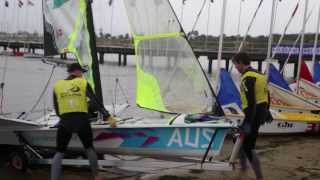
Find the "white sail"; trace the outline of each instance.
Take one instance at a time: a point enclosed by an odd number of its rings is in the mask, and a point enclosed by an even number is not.
[[[193,52],[191,47],[186,39],[178,20],[168,0],[124,0],[128,16],[133,37],[136,56],[137,74],[137,86],[136,101],[139,106],[146,108],[164,112],[175,113],[201,113],[210,112],[215,101],[213,97],[213,91],[198,61]]]
[[[56,50],[58,53],[72,53],[76,57],[78,61],[83,67],[87,67],[88,71],[85,76],[89,83],[92,87],[93,90],[95,85],[94,83],[92,71],[92,60],[90,44],[90,39],[88,30],[87,19],[87,0],[43,0],[43,5],[45,38],[45,44],[44,42],[45,49],[45,55],[53,55]],[[50,47],[56,49],[54,50],[49,50]],[[54,53],[52,54],[46,53],[47,52]],[[51,36],[46,38],[46,35]]]

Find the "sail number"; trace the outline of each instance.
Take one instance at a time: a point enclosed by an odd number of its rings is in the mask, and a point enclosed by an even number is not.
[[[195,148],[207,148],[212,136],[215,131],[214,129],[206,128],[175,128],[168,142],[167,146],[169,147],[173,147],[173,146],[182,148],[186,147]]]

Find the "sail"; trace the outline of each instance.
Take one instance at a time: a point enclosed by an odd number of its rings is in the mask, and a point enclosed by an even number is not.
[[[303,79],[304,79],[310,82],[313,82],[313,78],[312,77],[311,72],[310,72],[308,67],[304,60],[302,60],[301,65],[300,78]]]
[[[137,76],[136,89],[136,103],[141,107],[158,111],[172,113],[203,113],[210,112],[215,101],[213,91],[200,65],[191,48],[168,0],[124,0],[134,42]]]
[[[280,87],[289,91],[292,91],[289,86],[289,85],[285,79],[284,79],[282,74],[277,70],[273,64],[270,64],[269,69],[269,75],[268,79],[269,81],[270,82]]]
[[[87,22],[87,0],[43,0],[44,26],[44,42],[45,56],[49,56],[56,55],[62,53],[72,53],[77,59],[80,65],[89,71],[85,74],[85,77],[93,89],[95,89],[92,70],[92,58],[90,44],[90,39]]]
[[[236,103],[241,109],[242,105],[240,95],[240,94],[236,86],[229,73],[229,72],[222,68],[221,67],[220,76],[220,85],[219,90],[217,96],[218,101],[222,106],[225,105],[232,103]]]
[[[315,62],[314,64],[314,68],[313,66],[314,70],[313,80],[316,84],[320,84],[320,63],[319,62]]]

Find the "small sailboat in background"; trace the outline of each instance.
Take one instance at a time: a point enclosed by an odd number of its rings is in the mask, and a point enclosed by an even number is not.
[[[271,96],[271,112],[274,120],[271,124],[267,124],[261,127],[260,132],[266,134],[276,134],[299,133],[303,133],[311,129],[308,122],[320,122],[320,116],[319,114],[320,106],[309,101],[299,96],[294,94],[280,72],[279,72],[269,60],[267,68],[267,72],[269,81],[269,89]],[[230,75],[226,70],[222,69],[219,79],[220,84],[219,85],[218,99],[227,117],[237,120],[243,120],[244,115],[241,109],[241,104],[240,95],[237,87],[234,83]],[[269,41],[269,50],[268,57],[271,53],[271,47],[272,41]],[[297,5],[289,22],[290,23],[297,9]],[[270,37],[272,40],[272,31],[273,27],[270,27]],[[239,51],[244,47],[242,42]],[[250,29],[249,27],[245,35],[247,35]],[[273,26],[273,20],[271,20],[271,26]],[[288,24],[285,29],[286,31]],[[259,8],[261,4],[257,7]]]

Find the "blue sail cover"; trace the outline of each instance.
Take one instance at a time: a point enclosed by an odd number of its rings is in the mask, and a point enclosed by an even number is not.
[[[242,107],[241,102],[240,94],[229,73],[229,72],[222,68],[221,67],[220,76],[220,86],[219,91],[217,95],[218,103],[219,101],[220,105],[226,105],[232,103],[236,103],[240,108]]]
[[[318,84],[319,82],[320,84],[320,64],[317,60],[314,64],[314,70],[313,79],[314,83]]]
[[[274,84],[287,90],[292,91],[289,86],[289,85],[283,77],[282,75],[276,68],[273,64],[270,64],[269,69],[269,78],[268,76],[269,82],[270,82]]]

